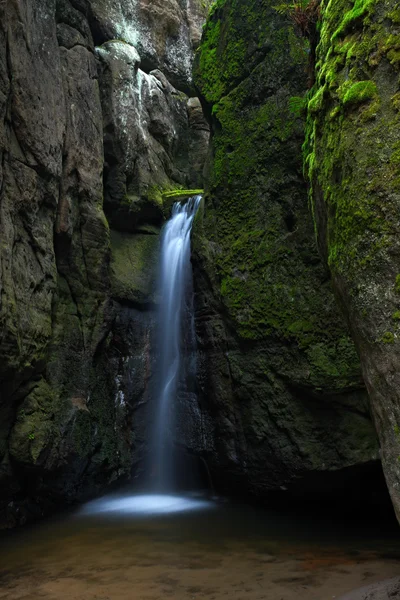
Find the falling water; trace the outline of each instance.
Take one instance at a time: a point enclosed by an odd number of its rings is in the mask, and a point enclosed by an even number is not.
[[[194,338],[192,277],[190,258],[191,250],[190,239],[193,221],[201,200],[201,196],[195,196],[184,203],[175,203],[172,210],[172,216],[165,226],[162,237],[160,279],[159,346],[158,389],[152,448],[152,476],[155,487],[162,491],[171,490],[174,485],[173,460],[173,444],[174,410],[179,385],[184,373],[182,351],[186,342],[186,346],[190,345]]]

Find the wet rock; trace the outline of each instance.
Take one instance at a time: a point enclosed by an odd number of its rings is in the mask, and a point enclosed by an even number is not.
[[[198,337],[200,345],[200,398],[206,414],[212,416],[214,445],[204,450],[217,485],[230,492],[240,488],[263,499],[273,492],[292,493],[315,498],[321,493],[327,502],[349,486],[344,503],[350,504],[352,493],[359,499],[360,482],[379,459],[378,448],[356,351],[347,327],[337,308],[328,272],[318,256],[302,171],[303,121],[289,110],[290,98],[305,94],[307,55],[301,41],[270,3],[254,0],[244,3],[228,0],[217,7],[209,18],[196,61],[195,78],[213,130],[205,200],[195,224],[194,257]]]
[[[210,2],[202,2],[198,0],[192,0],[185,6],[177,0],[129,0],[128,2],[120,0],[95,0],[91,5],[93,24],[97,46],[111,39],[120,40],[136,47],[141,57],[144,70],[148,72],[155,69],[160,69],[175,87],[187,93],[192,90],[192,68],[193,52],[199,41],[207,9]]]
[[[190,67],[193,55],[192,38],[205,10],[198,7],[189,22],[189,12],[174,1],[153,6],[145,2],[127,3],[79,0],[46,0],[33,4],[25,0],[0,3],[0,502],[0,527],[18,524],[69,502],[92,495],[118,479],[129,476],[132,464],[139,459],[144,433],[139,407],[146,403],[153,366],[150,359],[154,316],[153,284],[159,231],[164,219],[162,191],[191,186],[201,169],[190,164],[189,146],[199,133],[192,132],[187,109],[188,97],[172,85],[191,90]],[[143,38],[132,40],[127,33],[135,31],[137,13]],[[127,265],[120,254],[126,250]]]
[[[390,2],[365,5],[357,17],[347,3],[338,1],[334,9],[323,2],[321,40],[317,52],[317,61],[324,66],[318,73],[308,106],[306,165],[311,187],[310,194],[320,250],[331,271],[334,287],[359,352],[363,375],[371,400],[371,407],[380,442],[385,475],[397,514],[400,519],[400,428],[399,367],[400,363],[399,340],[399,183],[398,176],[399,120],[398,87],[399,63],[394,43],[398,30],[397,4]],[[351,52],[348,43],[357,51]]]
[[[163,73],[157,69],[148,74],[140,68],[140,60],[137,51],[128,44],[116,41],[107,43],[96,50],[100,60],[100,71],[104,124],[105,160],[105,211],[112,227],[127,231],[133,231],[142,223],[160,224],[164,217],[162,198],[163,192],[179,187],[192,188],[199,183],[208,140],[207,128],[200,121],[191,119],[187,109],[188,97],[174,88]],[[198,157],[193,156],[198,151]]]

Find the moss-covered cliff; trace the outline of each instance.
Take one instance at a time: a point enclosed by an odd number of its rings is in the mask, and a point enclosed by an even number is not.
[[[221,480],[232,488],[232,476],[238,477],[257,495],[269,490],[295,487],[296,479],[328,474],[377,459],[377,447],[355,349],[335,302],[328,273],[318,257],[302,171],[303,122],[289,109],[291,97],[302,96],[306,92],[308,50],[286,19],[279,15],[268,0],[218,0],[206,25],[196,63],[195,79],[212,126],[212,145],[208,168],[209,181],[204,206],[197,219],[194,243],[197,293],[197,324],[202,350],[202,392],[207,409],[214,417],[216,443],[209,453],[210,462]]]
[[[394,1],[358,1],[335,0],[335,2],[322,2],[320,40],[317,50],[316,83],[309,95],[305,167],[310,183],[310,194],[319,246],[332,273],[334,285],[360,353],[363,373],[371,399],[374,416],[382,448],[383,465],[395,508],[400,516],[400,476],[399,325],[399,226],[400,189],[399,185],[400,111],[399,67],[400,61],[400,6]]]

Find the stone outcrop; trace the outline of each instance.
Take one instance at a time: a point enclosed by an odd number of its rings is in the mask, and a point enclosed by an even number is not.
[[[90,7],[96,46],[110,40],[120,40],[134,46],[139,53],[144,69],[148,72],[159,68],[175,87],[189,94],[193,91],[192,82],[192,66],[193,50],[198,46],[206,12],[213,0],[188,0],[183,2],[176,0],[95,0]]]
[[[195,110],[196,100],[175,89],[160,70],[145,73],[140,67],[140,58],[135,48],[123,42],[110,41],[95,50],[100,62],[100,84],[104,117],[104,209],[112,228],[128,231],[133,231],[145,223],[158,225],[164,217],[162,196],[165,192],[180,187],[188,189],[199,186],[206,153],[209,133],[204,117],[196,119]],[[195,159],[193,149],[199,153]]]
[[[205,414],[210,415],[214,430],[205,453],[216,482],[224,488],[263,497],[272,491],[287,490],[295,493],[332,495],[342,487],[347,489],[345,503],[358,490],[359,482],[378,460],[378,448],[355,348],[334,300],[329,273],[318,256],[302,171],[301,147],[304,137],[304,122],[290,110],[291,98],[303,96],[307,83],[307,52],[287,20],[273,8],[273,2],[228,0],[217,2],[208,21],[196,63],[195,81],[212,128],[212,145],[208,168],[209,177],[204,205],[196,220],[194,246],[197,323],[201,361],[200,394]]]
[[[399,54],[398,37],[400,18],[398,6],[394,1],[352,3],[339,0],[334,3],[322,2],[320,42],[317,48],[316,84],[311,92],[308,104],[306,167],[310,182],[310,192],[320,250],[330,268],[336,292],[345,313],[361,358],[362,371],[370,395],[373,414],[382,449],[382,461],[389,489],[398,517],[400,517],[400,470],[399,325],[400,321],[399,302],[400,283],[399,266],[399,166],[400,162],[399,109]]]
[[[396,576],[396,578],[383,581],[376,584],[370,585],[341,596],[338,600],[391,600],[400,597],[400,580]]]
[[[110,2],[103,0],[8,0],[0,3],[0,458],[0,525],[12,525],[60,504],[88,496],[116,480],[129,475],[133,461],[139,456],[144,433],[139,427],[132,428],[137,407],[144,404],[151,377],[151,334],[154,322],[154,282],[159,233],[164,217],[162,192],[199,184],[208,126],[196,114],[196,101],[183,93],[192,93],[190,66],[206,8],[193,1],[184,9],[179,2]],[[196,147],[201,157],[195,160],[191,154]]]

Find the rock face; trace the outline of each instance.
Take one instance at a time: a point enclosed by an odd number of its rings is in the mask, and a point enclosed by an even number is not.
[[[184,7],[180,2],[110,2],[103,0],[11,0],[0,3],[0,496],[0,526],[23,522],[28,516],[67,501],[81,498],[130,473],[133,457],[137,457],[144,433],[132,427],[137,407],[145,401],[151,375],[150,350],[154,313],[153,286],[160,228],[163,220],[162,191],[199,185],[208,132],[206,123],[196,115],[196,101],[183,94],[191,90],[190,66],[206,8],[193,0]]]
[[[204,117],[195,119],[193,106],[197,102],[174,88],[159,69],[148,74],[139,67],[140,59],[135,48],[123,42],[111,41],[96,49],[100,62],[100,83],[104,120],[104,152],[105,158],[104,181],[104,208],[111,227],[127,231],[133,231],[145,223],[158,225],[163,219],[162,193],[180,187],[187,189],[200,184],[208,142],[209,132]],[[197,149],[197,157],[194,156],[193,148]]]
[[[129,474],[143,455],[154,371],[155,286],[160,230],[173,198],[186,196],[185,188],[201,188],[209,131],[203,108],[212,131],[207,194],[195,222],[194,258],[200,377],[178,393],[177,443],[204,459],[218,488],[263,497],[274,491],[333,496],[346,490],[346,499],[365,490],[359,482],[379,472],[378,447],[356,350],[334,299],[331,282],[344,307],[359,352],[381,442],[387,479],[399,512],[398,458],[400,454],[397,358],[400,277],[397,265],[398,125],[398,10],[388,2],[350,5],[344,0],[323,4],[321,38],[317,51],[316,83],[309,97],[306,154],[314,219],[310,216],[302,166],[303,120],[291,110],[306,92],[307,51],[285,18],[266,0],[216,0],[204,33],[193,81],[190,69],[209,1],[199,0],[10,0],[0,3],[0,526],[12,526],[55,506],[89,496]],[[323,258],[321,262],[314,240],[316,232]]]
[[[192,86],[192,65],[193,51],[199,43],[201,28],[204,22],[205,15],[213,0],[135,0],[96,0],[90,5],[96,46],[106,41],[116,39],[128,43],[137,49],[141,57],[144,69],[148,72],[159,68],[174,86],[181,90],[190,93]]]
[[[400,18],[396,2],[367,2],[355,5],[339,0],[333,5],[323,1],[321,7],[322,25],[317,53],[316,83],[312,91],[308,107],[307,151],[306,164],[311,186],[311,195],[320,249],[332,273],[334,286],[347,318],[361,358],[363,375],[370,395],[373,414],[381,445],[384,471],[398,518],[400,518],[400,470],[399,325],[400,321],[399,302],[400,285],[399,264],[399,214],[400,200],[399,173],[400,123],[399,64],[398,37]]]
[[[290,98],[305,94],[307,56],[301,41],[269,1],[261,0],[219,0],[207,23],[195,69],[195,80],[212,127],[212,147],[208,165],[209,179],[204,205],[196,220],[194,244],[197,326],[200,342],[201,369],[200,392],[205,414],[210,416],[214,429],[208,440],[206,456],[216,481],[227,490],[238,488],[261,497],[276,489],[309,493],[347,486],[346,503],[357,486],[358,468],[372,466],[378,459],[378,450],[356,352],[347,328],[335,304],[330,278],[318,255],[302,172],[301,148],[305,124],[289,110]]]

